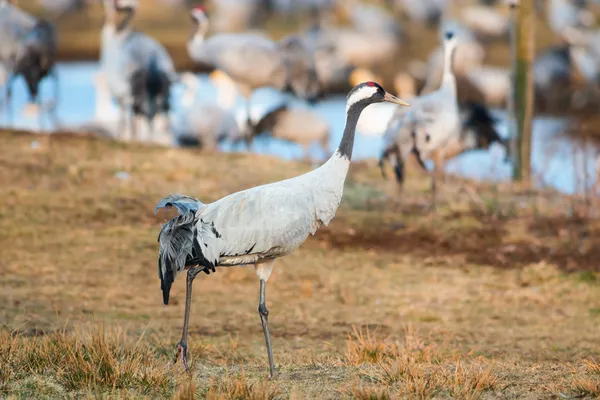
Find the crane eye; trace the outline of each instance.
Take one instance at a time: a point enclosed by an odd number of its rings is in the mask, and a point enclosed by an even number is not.
[[[429,143],[431,138],[430,139],[430,135],[428,134],[426,134],[425,139],[426,143]]]

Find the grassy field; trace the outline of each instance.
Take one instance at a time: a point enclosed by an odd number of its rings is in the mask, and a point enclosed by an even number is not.
[[[97,139],[64,135],[42,136],[5,132],[0,135],[0,277],[0,397],[19,398],[91,397],[96,398],[354,398],[358,399],[411,398],[559,398],[600,396],[600,343],[597,336],[600,319],[600,222],[583,217],[588,207],[582,199],[564,197],[551,192],[533,192],[512,185],[486,186],[450,179],[442,185],[439,212],[429,212],[428,177],[412,174],[403,192],[380,177],[374,161],[353,164],[346,185],[343,203],[330,226],[321,230],[293,254],[277,262],[266,291],[278,379],[268,383],[266,354],[258,312],[258,281],[252,268],[227,268],[196,279],[190,329],[191,375],[171,361],[182,323],[185,278],[174,283],[169,307],[163,307],[157,271],[157,235],[167,214],[152,215],[155,203],[170,192],[194,195],[208,202],[236,190],[297,175],[310,169],[307,164],[248,154],[224,154],[121,144]],[[128,180],[119,180],[114,173],[126,169],[131,174]]]

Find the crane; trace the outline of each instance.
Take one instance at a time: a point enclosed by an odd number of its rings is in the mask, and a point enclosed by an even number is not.
[[[55,30],[53,24],[46,20],[34,18],[9,2],[5,0],[0,3],[0,35],[2,39],[0,43],[0,66],[6,77],[5,100],[9,120],[12,121],[12,85],[15,78],[21,76],[26,80],[30,103],[39,107],[39,85],[44,78],[50,75],[54,77],[55,85],[55,103],[58,96],[58,79],[54,68],[57,50],[57,42]]]
[[[508,156],[509,142],[501,137],[495,127],[497,120],[483,104],[473,102],[466,105],[465,109],[461,111],[461,134],[456,140],[444,146],[443,150],[437,149],[433,151],[431,157],[439,168],[442,168],[447,160],[472,150],[487,149],[494,143],[498,143],[505,148]],[[395,141],[386,145],[381,160],[388,159],[393,168],[397,183],[402,185],[404,181],[404,163],[411,152],[416,154],[419,165],[426,170],[422,157],[417,148],[413,146],[414,137],[417,133],[416,129],[424,129],[414,124],[403,126]],[[379,163],[384,177],[383,161]]]
[[[159,132],[164,134],[168,129],[168,114],[170,110],[170,101],[169,97],[171,85],[178,80],[173,61],[164,47],[154,39],[142,33],[133,31],[130,25],[137,7],[137,2],[121,0],[104,0],[104,6],[106,19],[101,34],[102,47],[101,52],[101,66],[111,92],[121,107],[121,129],[125,132],[130,132],[134,136],[138,136],[137,127],[140,119],[145,118],[152,134]],[[125,13],[124,19],[117,25],[116,19],[116,13]],[[165,137],[160,138],[154,137],[155,140],[170,140]],[[126,123],[130,124],[130,129],[123,129]],[[123,139],[130,140],[129,136]]]
[[[290,35],[277,42],[258,34],[252,33],[222,33],[206,37],[209,29],[209,21],[205,9],[201,6],[193,8],[190,15],[195,23],[194,34],[187,44],[188,53],[195,62],[210,66],[226,73],[236,82],[242,95],[246,98],[247,115],[250,116],[250,99],[252,92],[256,89],[264,87],[271,87],[282,91],[291,90],[296,96],[311,101],[315,101],[320,93],[319,83],[316,74],[313,55],[305,45],[300,37]]]
[[[245,123],[238,124],[234,110],[237,93],[235,85],[228,76],[219,70],[215,70],[208,77],[217,90],[217,102],[197,102],[195,97],[200,85],[200,80],[194,75],[190,73],[183,73],[181,80],[185,87],[185,91],[182,97],[183,109],[175,129],[178,143],[183,146],[200,146],[204,149],[215,150],[218,144],[226,140],[236,143],[243,140],[249,142],[248,127]]]
[[[423,160],[428,158],[434,150],[442,160],[446,157],[445,152],[450,150],[453,143],[460,140],[461,128],[457,97],[456,81],[453,70],[452,61],[457,42],[453,32],[446,32],[444,36],[443,50],[444,54],[444,66],[441,86],[437,90],[415,98],[411,109],[405,112],[397,112],[390,122],[384,137],[384,147],[380,161],[381,167],[390,154],[390,148],[399,147],[400,151],[398,163],[410,155],[411,151],[416,154],[418,159],[424,168]],[[441,163],[438,163],[434,172],[432,182],[432,190],[435,204],[436,175],[440,172]],[[396,165],[395,169],[397,176],[400,180],[401,173]],[[412,145],[407,146],[407,134]]]
[[[273,268],[274,260],[290,253],[297,248],[322,225],[327,225],[334,216],[342,197],[343,188],[352,155],[356,125],[362,110],[371,104],[387,101],[408,107],[406,102],[388,93],[377,83],[367,82],[358,85],[348,93],[346,105],[346,124],[341,142],[335,153],[321,167],[300,176],[234,193],[212,203],[204,204],[197,199],[181,195],[171,195],[159,201],[155,210],[166,207],[176,207],[180,214],[165,224],[159,235],[158,274],[160,278],[164,304],[168,304],[170,289],[177,275],[187,269],[185,312],[182,337],[177,346],[175,363],[181,355],[184,366],[188,371],[187,352],[188,329],[193,279],[201,272],[215,272],[215,267],[242,266],[254,265],[260,284],[258,309],[265,338],[271,379],[275,373],[268,322],[268,311],[265,298],[265,287]]]

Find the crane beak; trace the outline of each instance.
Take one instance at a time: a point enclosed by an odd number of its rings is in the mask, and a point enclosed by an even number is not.
[[[411,105],[410,104],[397,97],[390,94],[386,92],[384,97],[384,101],[390,102],[396,104],[407,107]]]

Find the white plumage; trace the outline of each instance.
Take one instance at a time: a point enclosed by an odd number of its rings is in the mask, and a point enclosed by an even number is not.
[[[390,122],[384,141],[389,145],[401,138],[399,132],[406,132],[402,127],[411,126],[414,133],[413,147],[420,153],[423,158],[427,158],[430,152],[457,138],[460,134],[460,120],[457,99],[456,82],[452,68],[452,59],[456,44],[455,37],[449,32],[444,41],[444,69],[441,86],[437,90],[415,98],[412,107],[406,111],[398,111]]]
[[[139,120],[142,116],[146,118],[149,126],[149,131],[153,133],[160,133],[161,137],[153,138],[162,141],[169,141],[168,135],[168,113],[170,109],[169,96],[171,84],[178,80],[173,61],[164,47],[154,39],[142,33],[132,31],[130,26],[138,1],[124,0],[104,0],[106,20],[101,33],[101,67],[111,93],[117,100],[121,108],[121,130],[127,133],[138,134]],[[117,26],[115,16],[117,12],[126,12],[126,18]],[[131,127],[125,130],[125,124]],[[127,135],[124,140],[130,140]]]

